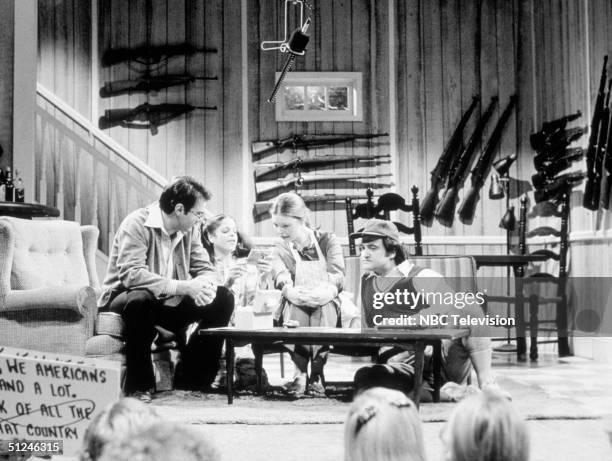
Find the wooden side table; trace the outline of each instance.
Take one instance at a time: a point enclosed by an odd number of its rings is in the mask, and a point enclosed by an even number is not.
[[[0,202],[0,216],[9,216],[24,219],[29,219],[43,217],[60,217],[60,211],[56,208],[44,205],[33,203],[7,202]]]

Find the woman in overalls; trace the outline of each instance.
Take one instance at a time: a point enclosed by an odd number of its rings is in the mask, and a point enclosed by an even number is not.
[[[301,197],[294,193],[284,193],[277,197],[270,210],[274,227],[282,242],[276,245],[270,258],[260,264],[260,269],[272,271],[276,288],[282,290],[281,318],[283,322],[297,321],[300,327],[338,327],[340,301],[337,294],[343,289],[344,277],[344,262],[342,249],[334,233],[314,230],[310,227],[308,217],[309,211]],[[328,346],[302,345],[294,345],[291,357],[297,367],[293,381],[287,383],[286,388],[291,393],[302,394],[307,390],[312,395],[324,395],[323,370],[328,354]],[[310,380],[307,373],[309,361],[311,365]]]

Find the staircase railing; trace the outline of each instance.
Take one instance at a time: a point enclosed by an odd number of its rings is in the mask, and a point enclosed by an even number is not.
[[[62,218],[96,226],[100,229],[99,249],[107,255],[114,235],[123,218],[130,212],[155,200],[167,180],[95,126],[87,119],[38,83],[37,91],[35,172],[36,182],[35,198],[38,202],[57,207],[60,211]]]

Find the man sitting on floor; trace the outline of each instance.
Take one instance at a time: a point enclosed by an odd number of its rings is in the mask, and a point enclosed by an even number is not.
[[[398,289],[402,293],[443,293],[452,292],[440,274],[430,269],[418,267],[406,259],[397,228],[392,222],[371,218],[360,232],[353,234],[355,238],[361,239],[360,252],[361,268],[366,271],[361,280],[362,325],[369,327],[375,327],[375,316],[381,313],[380,307],[381,293],[396,293]],[[492,352],[489,338],[483,336],[473,328],[470,336],[452,341],[443,341],[443,368],[447,380],[460,384],[466,383],[472,364],[476,372],[480,388],[501,391],[495,382],[491,369],[491,360]],[[414,354],[394,349],[381,351],[381,364],[361,368],[355,375],[355,385],[358,392],[374,386],[384,386],[409,391],[412,387]],[[422,303],[416,306],[408,306],[396,303],[385,306],[387,313],[402,314],[411,316],[420,312],[432,315],[457,314],[483,317],[482,310],[478,304],[467,305],[458,311],[454,305],[436,304],[429,305]]]
[[[177,334],[196,321],[201,328],[227,326],[232,313],[234,304],[233,295],[223,286],[216,287],[214,269],[201,243],[198,224],[206,215],[206,204],[211,194],[197,181],[187,176],[175,178],[163,191],[158,202],[133,212],[124,219],[115,236],[110,253],[107,274],[98,304],[100,312],[111,311],[121,315],[125,324],[126,356],[126,374],[125,393],[150,402],[150,389],[155,385],[150,347],[156,335],[156,324]],[[206,388],[213,380],[218,369],[222,343],[219,339],[202,339],[193,334],[189,342],[181,345],[183,387],[201,389]],[[180,335],[181,339],[185,342],[186,335]]]

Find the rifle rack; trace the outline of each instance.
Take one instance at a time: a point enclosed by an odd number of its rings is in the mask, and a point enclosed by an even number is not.
[[[197,109],[217,110],[216,106],[165,103],[154,105],[149,104],[148,95],[150,91],[156,91],[174,86],[185,85],[196,80],[217,80],[217,77],[195,76],[188,74],[177,74],[153,75],[151,66],[157,66],[175,56],[181,55],[185,56],[197,53],[218,53],[217,48],[204,47],[200,48],[190,43],[167,44],[155,46],[151,46],[153,8],[152,0],[146,0],[145,6],[146,39],[144,45],[128,48],[111,48],[106,50],[102,57],[102,67],[107,67],[124,62],[140,64],[146,66],[138,79],[106,82],[100,90],[100,97],[110,97],[137,91],[147,93],[147,101],[134,108],[106,110],[104,115],[99,120],[100,129],[118,126],[129,128],[150,129],[153,136],[157,133],[158,127],[181,115]]]
[[[257,222],[265,217],[267,209],[275,197],[286,188],[291,186],[293,191],[302,196],[307,203],[324,203],[336,205],[341,203],[347,198],[359,198],[360,195],[328,193],[317,192],[313,194],[306,189],[306,184],[336,181],[347,185],[342,188],[347,188],[367,186],[370,191],[374,187],[388,187],[393,184],[389,182],[372,183],[373,179],[391,175],[386,173],[364,174],[350,172],[344,173],[333,171],[326,175],[312,175],[308,173],[320,167],[335,165],[346,168],[354,164],[357,169],[365,163],[367,167],[378,166],[389,162],[384,161],[389,155],[360,156],[342,155],[334,155],[315,157],[301,157],[296,155],[287,161],[265,162],[254,162],[254,181],[257,201],[254,208],[254,217]],[[278,154],[287,148],[291,148],[293,152],[310,147],[318,148],[361,139],[369,139],[381,136],[388,136],[386,132],[362,135],[354,134],[313,135],[294,135],[282,140],[256,142],[252,145],[254,159],[267,152],[274,152]]]

